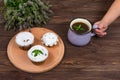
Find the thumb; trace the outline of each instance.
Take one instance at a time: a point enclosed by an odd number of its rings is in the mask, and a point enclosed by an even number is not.
[[[94,22],[94,26],[97,26],[98,29],[102,29],[103,27],[103,23],[102,25],[100,21],[99,21],[95,23]]]
[[[96,25],[100,24],[100,21],[98,21],[93,24]]]

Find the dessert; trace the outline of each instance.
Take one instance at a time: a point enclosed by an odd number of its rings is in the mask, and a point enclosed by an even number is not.
[[[32,33],[28,32],[21,32],[17,34],[15,40],[17,45],[21,47],[21,48],[27,50],[25,49],[29,49],[34,42],[34,35]]]
[[[40,45],[35,45],[37,46],[34,46],[29,49],[27,54],[29,59],[34,62],[41,62],[45,61],[48,57],[48,50],[44,47]]]
[[[59,40],[58,41],[58,37],[55,33],[51,32],[47,32],[49,33],[45,33],[42,38],[43,39],[41,39],[44,45],[48,46],[52,46],[57,45],[57,44]]]

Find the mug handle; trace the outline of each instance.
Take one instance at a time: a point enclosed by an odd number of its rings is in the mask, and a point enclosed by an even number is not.
[[[98,27],[98,25],[94,24],[92,29],[97,29]],[[95,36],[97,34],[93,32],[92,31],[91,36]]]

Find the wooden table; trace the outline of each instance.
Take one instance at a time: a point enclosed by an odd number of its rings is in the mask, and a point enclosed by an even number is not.
[[[102,38],[94,37],[93,37],[91,41],[87,46],[83,47],[76,47],[70,44],[68,40],[67,39],[67,33],[69,26],[70,21],[75,18],[80,17],[86,18],[90,20],[93,23],[101,19],[104,15],[114,0],[49,0],[50,2],[53,6],[52,8],[54,12],[54,15],[51,20],[45,27],[51,29],[60,35],[64,42],[65,46],[65,55],[63,59],[59,65],[53,69],[47,72],[38,74],[33,74],[24,72],[14,67],[10,62],[7,56],[7,52],[6,52],[9,41],[17,32],[11,31],[4,31],[4,23],[3,16],[1,13],[0,18],[0,80],[120,80],[120,19],[117,19],[114,23],[110,25],[108,32],[108,35]]]

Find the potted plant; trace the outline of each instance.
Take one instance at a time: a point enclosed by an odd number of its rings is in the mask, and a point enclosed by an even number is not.
[[[36,26],[40,26],[47,23],[49,20],[52,13],[51,6],[48,2],[44,2],[41,0],[4,0],[5,8],[6,8],[5,15],[5,19],[6,23],[5,25],[5,29],[8,30],[14,29],[14,30],[18,29],[20,30],[30,28]]]

